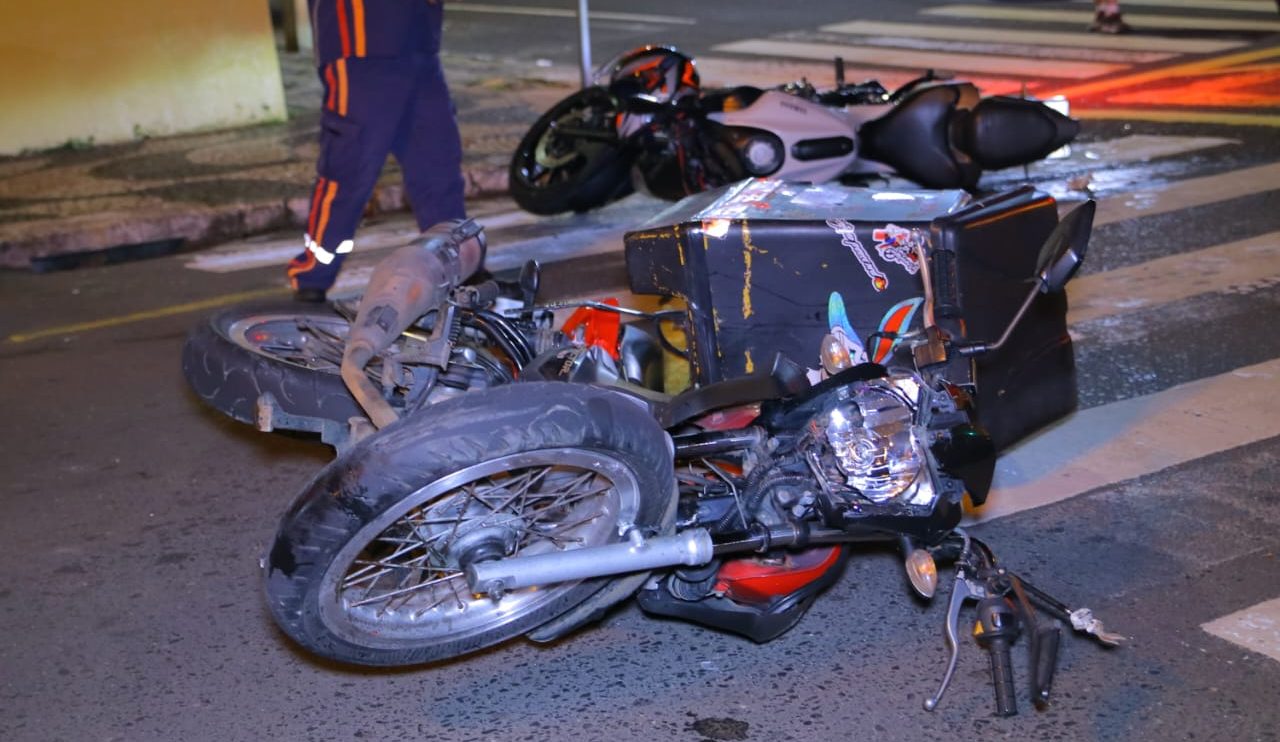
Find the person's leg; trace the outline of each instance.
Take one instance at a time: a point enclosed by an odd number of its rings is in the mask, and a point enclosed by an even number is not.
[[[404,64],[392,59],[352,59],[337,61],[325,70],[325,101],[321,116],[321,151],[317,163],[317,178],[313,189],[304,251],[290,262],[287,271],[292,285],[304,298],[321,297],[333,284],[346,254],[353,249],[355,232],[394,141],[403,112],[407,109],[413,89],[413,72]]]
[[[407,196],[419,226],[423,230],[443,220],[465,218],[465,184],[461,169],[462,159],[461,142],[453,105],[441,67],[435,58],[415,59],[415,86],[411,102],[406,108],[406,117],[392,150],[402,169]]]

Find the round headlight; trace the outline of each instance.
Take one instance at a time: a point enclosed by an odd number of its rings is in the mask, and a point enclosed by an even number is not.
[[[828,413],[825,432],[839,468],[846,477],[847,484],[873,502],[884,502],[901,496],[921,479],[922,471],[926,464],[923,452],[914,432],[914,413],[906,400],[883,382],[864,385],[855,391],[850,399],[838,405]]]

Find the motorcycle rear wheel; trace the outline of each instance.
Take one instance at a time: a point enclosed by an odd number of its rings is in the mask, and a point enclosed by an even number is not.
[[[473,393],[439,404],[431,414],[407,418],[368,438],[326,467],[288,509],[264,563],[265,590],[272,615],[287,635],[313,653],[342,662],[376,666],[413,665],[452,658],[525,634],[584,602],[608,583],[607,577],[511,591],[498,600],[471,594],[462,570],[471,560],[539,553],[618,542],[627,526],[658,529],[676,493],[668,436],[643,409],[617,392],[567,383],[531,381]]]
[[[288,414],[346,422],[349,418],[364,414],[339,375],[342,347],[350,323],[327,304],[311,304],[282,300],[237,306],[221,312],[200,323],[189,335],[183,350],[183,373],[192,389],[206,403],[240,422],[255,424],[258,397],[269,392]]]
[[[208,405],[239,421],[256,424],[258,398],[269,392],[280,410],[290,415],[347,423],[352,418],[366,415],[340,376],[341,358],[351,323],[329,304],[306,304],[289,300],[248,304],[229,308],[200,323],[189,335],[183,350],[183,373],[194,392]],[[428,402],[435,403],[464,391],[439,383],[429,391]],[[404,407],[404,398],[396,394],[388,401],[397,409]]]
[[[570,211],[582,212],[605,204],[630,193],[631,187],[629,172],[632,159],[616,139],[615,120],[620,104],[607,90],[599,87],[589,87],[574,93],[559,102],[539,118],[522,138],[509,165],[509,192],[520,207],[534,214],[549,215]],[[599,133],[603,137],[615,137],[614,141],[565,135],[557,130],[566,128],[582,129]]]

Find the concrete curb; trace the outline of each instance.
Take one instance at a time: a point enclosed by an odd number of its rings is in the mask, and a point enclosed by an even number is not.
[[[214,207],[188,203],[167,203],[143,210],[136,208],[21,223],[6,228],[7,236],[0,243],[0,268],[28,269],[48,258],[143,246],[174,240],[174,248],[193,248],[241,238],[264,232],[305,226],[310,203],[304,196],[284,200],[237,203]],[[467,199],[504,195],[507,189],[507,166],[492,164],[480,164],[464,168]],[[402,183],[397,174],[384,177],[373,193],[365,215],[408,210]]]

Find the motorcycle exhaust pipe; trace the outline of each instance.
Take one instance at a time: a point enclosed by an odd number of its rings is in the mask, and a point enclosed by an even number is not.
[[[465,567],[466,578],[471,589],[478,594],[488,594],[495,599],[510,590],[681,565],[693,566],[705,564],[713,558],[714,549],[710,532],[699,528],[672,535],[643,539],[636,531],[631,541],[607,545],[472,563]]]
[[[365,368],[376,355],[387,348],[424,313],[439,306],[452,290],[477,271],[484,261],[486,246],[482,227],[472,219],[445,221],[428,228],[416,243],[398,249],[376,266],[359,306],[356,319],[349,332],[341,366],[341,375],[349,390],[377,427],[381,428],[397,420],[398,416],[365,373]]]

